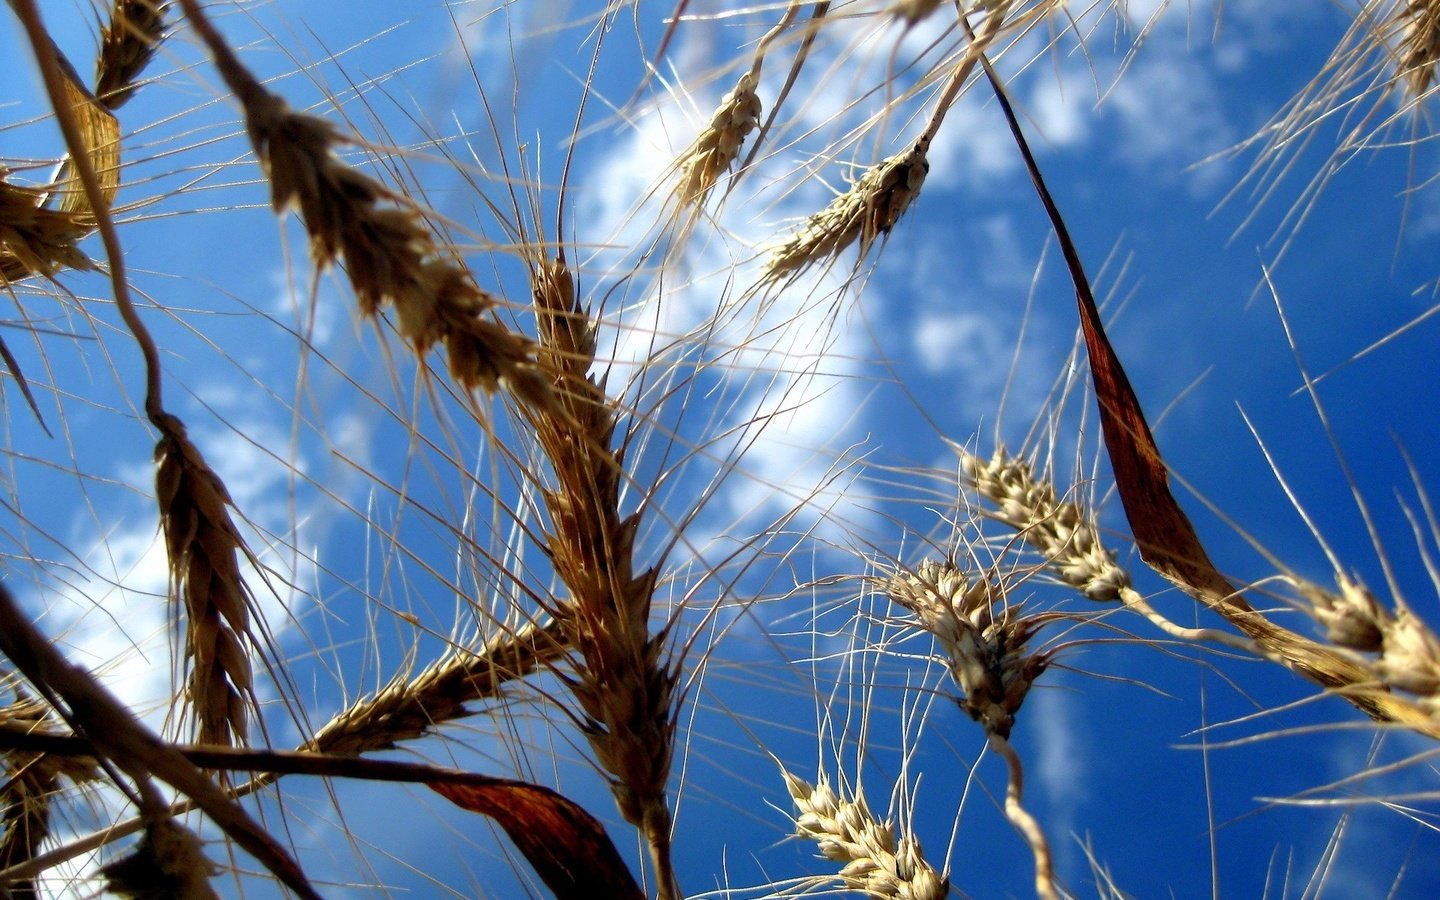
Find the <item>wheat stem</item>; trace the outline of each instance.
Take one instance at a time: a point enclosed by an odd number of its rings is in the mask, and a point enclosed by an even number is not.
[[[1000,754],[1007,764],[1009,776],[1005,801],[1005,814],[1020,832],[1030,849],[1034,860],[1036,896],[1045,900],[1058,900],[1059,895],[1055,885],[1052,855],[1044,833],[1038,822],[1023,806],[1023,767],[1018,755],[1005,737],[995,732],[989,732],[988,737],[990,747]]]

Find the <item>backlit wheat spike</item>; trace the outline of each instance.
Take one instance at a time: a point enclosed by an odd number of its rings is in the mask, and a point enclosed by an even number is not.
[[[962,474],[974,490],[996,506],[995,517],[1012,528],[1040,552],[1053,576],[1089,599],[1104,602],[1117,600],[1145,617],[1168,634],[1182,640],[1209,641],[1249,653],[1258,651],[1254,643],[1221,630],[1179,626],[1155,611],[1146,598],[1133,587],[1129,573],[1116,562],[1116,554],[1102,543],[1093,515],[1072,501],[1061,500],[1050,479],[1036,475],[1028,460],[1011,456],[1000,446],[987,461],[963,449],[959,449]]]
[[[890,232],[917,197],[929,172],[928,151],[946,116],[988,47],[996,40],[1006,26],[1008,1],[978,3],[974,10],[986,12],[979,31],[956,60],[936,98],[925,128],[908,150],[892,156],[867,170],[846,192],[836,197],[826,208],[811,216],[793,235],[772,249],[760,280],[762,285],[774,285],[800,274],[812,265],[831,261],[858,239],[860,259],[864,258],[875,241]],[[1015,20],[1016,25],[1048,14],[1055,0],[1044,0]],[[919,6],[913,12],[924,13]]]
[[[9,183],[5,179],[9,173],[0,166],[0,286],[10,285],[33,276],[53,277],[63,269],[93,269],[94,263],[78,249],[78,242],[94,230],[94,217],[87,212],[57,209],[40,206],[48,192]]]
[[[679,174],[678,196],[682,203],[696,205],[703,202],[720,177],[736,160],[747,136],[758,126],[763,104],[757,95],[758,71],[753,69],[741,75],[735,86],[722,100],[706,127],[682,155],[678,164]]]
[[[639,830],[649,844],[660,898],[680,897],[670,855],[671,821],[667,792],[675,735],[674,707],[676,676],[667,663],[668,646],[665,634],[651,635],[649,617],[658,574],[653,567],[635,572],[635,542],[640,514],[621,515],[620,496],[624,469],[621,452],[613,449],[618,417],[616,408],[589,370],[595,365],[595,324],[577,297],[575,278],[563,256],[531,261],[531,280],[544,368],[554,374],[553,394],[564,415],[531,416],[536,437],[552,468],[557,484],[540,489],[551,521],[545,543],[555,571],[570,594],[553,612],[569,646],[574,670],[569,683],[584,716],[584,733],[598,761],[608,774],[612,793],[624,818]]]
[[[94,759],[89,757],[68,757],[6,750],[3,754],[3,782],[0,786],[0,817],[4,830],[0,842],[0,868],[6,868],[32,859],[51,830],[52,808],[63,778],[78,786],[87,784],[98,775]],[[0,708],[0,726],[29,733],[63,733],[46,704],[17,690],[15,702]],[[33,881],[7,884],[10,894],[16,898],[37,896]]]
[[[906,832],[897,839],[893,822],[877,820],[860,792],[849,800],[836,793],[822,773],[814,786],[782,769],[786,787],[796,808],[795,835],[815,841],[823,858],[841,865],[838,877],[848,889],[864,893],[868,897],[901,900],[941,900],[949,896],[949,881],[926,861],[918,839]]]
[[[1066,616],[1062,614],[1029,614],[1007,597],[1007,587],[998,572],[987,572],[973,579],[949,561],[925,561],[917,571],[896,573],[883,586],[890,599],[917,614],[922,628],[934,635],[945,655],[950,674],[963,693],[959,706],[984,729],[990,747],[1006,761],[1009,772],[1005,808],[1006,815],[1024,837],[1034,859],[1036,895],[1047,900],[1058,897],[1054,883],[1053,860],[1044,831],[1022,803],[1024,768],[1009,739],[1018,712],[1035,680],[1047,669],[1053,654],[1048,651],[1032,651],[1027,645],[1043,625]]]
[[[172,604],[183,613],[183,656],[188,667],[185,694],[195,718],[195,738],[200,743],[238,745],[245,743],[248,704],[254,698],[250,646],[256,646],[250,622],[253,601],[239,569],[241,557],[250,555],[228,512],[233,504],[225,486],[188,437],[184,425],[176,418],[161,412],[156,423],[163,431],[155,452],[157,497],[170,565]]]
[[[1114,601],[1131,583],[1128,573],[1116,563],[1114,553],[1104,546],[1093,520],[1077,504],[1059,499],[1050,480],[1036,478],[1027,460],[1011,457],[1003,447],[997,449],[988,460],[961,450],[961,465],[964,475],[977,492],[995,504],[997,518],[1014,528],[1025,540],[1037,548],[1049,562],[1056,576],[1091,600]]]
[[[95,229],[97,220],[72,166],[61,165],[53,184],[32,188],[11,183],[9,170],[0,165],[0,288],[34,276],[53,277],[62,269],[90,269],[95,266],[76,245]],[[80,81],[74,67],[51,42],[62,85],[86,150],[98,178],[104,203],[112,202],[118,189],[121,169],[119,122]]]
[[[117,0],[112,6],[110,20],[102,31],[100,52],[96,64],[95,93],[98,99],[110,109],[117,109],[129,100],[137,87],[136,80],[152,59],[162,37],[166,23],[164,14],[167,4],[161,0]]]
[[[1388,33],[1386,43],[1389,47],[1393,41],[1396,76],[1404,81],[1412,99],[1417,99],[1425,94],[1435,79],[1436,67],[1440,60],[1440,3],[1435,0],[1396,0],[1393,11],[1383,26]]]
[[[1440,718],[1440,640],[1433,631],[1407,604],[1397,599],[1395,613],[1389,612],[1368,588],[1351,577],[1337,572],[1335,578],[1338,592],[1332,592],[1305,580],[1292,577],[1302,595],[1310,604],[1309,612],[1325,629],[1327,638],[1336,645],[1363,655],[1375,654],[1370,663],[1380,683],[1417,696],[1421,705]]]
[[[468,705],[480,700],[499,698],[502,687],[558,660],[564,655],[563,631],[556,622],[545,626],[530,624],[493,638],[477,649],[454,647],[415,676],[397,679],[375,694],[361,699],[323,725],[302,749],[349,755],[385,749],[415,738],[475,711]]]
[[[1032,651],[1027,644],[1049,617],[1025,614],[1021,604],[1010,600],[1000,579],[988,575],[971,579],[951,561],[926,561],[914,572],[899,572],[883,584],[888,598],[915,613],[923,629],[935,636],[954,680],[961,690],[960,707],[990,733],[1008,737],[1015,723],[1015,717],[1034,682],[1050,663],[1049,653]]]
[[[500,300],[476,286],[472,276],[438,245],[421,212],[381,184],[343,164],[333,153],[342,137],[325,121],[292,111],[282,99],[268,90],[245,68],[193,0],[181,0],[188,18],[206,43],[226,83],[243,105],[248,135],[271,184],[272,204],[277,211],[297,209],[310,237],[312,258],[322,267],[342,260],[363,314],[374,317],[387,305],[394,305],[399,333],[422,355],[437,343],[445,344],[449,373],[464,390],[495,391],[503,379],[522,400],[546,406],[545,381],[535,369],[531,341],[499,323],[492,314]]]
[[[926,158],[929,141],[924,140],[872,167],[843,194],[837,197],[824,209],[810,217],[802,228],[772,251],[762,278],[765,283],[773,283],[798,274],[815,264],[829,261],[858,240],[862,259],[876,239],[889,232],[918,195],[930,167]]]

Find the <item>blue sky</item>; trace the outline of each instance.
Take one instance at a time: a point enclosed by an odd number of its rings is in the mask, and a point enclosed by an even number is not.
[[[946,10],[904,33],[861,4],[837,7],[761,159],[659,279],[625,279],[662,214],[666,168],[706,119],[778,9],[695,5],[645,103],[619,112],[664,29],[665,6],[623,14],[607,38],[571,172],[564,226],[585,292],[606,310],[616,396],[641,373],[682,383],[695,359],[707,360],[684,403],[637,400],[656,423],[630,460],[638,491],[659,485],[643,541],[653,553],[695,512],[666,564],[667,589],[712,604],[724,584],[723,638],[692,661],[676,780],[680,880],[690,894],[827,874],[811,846],[787,840],[789,805],[771,753],[802,778],[854,777],[862,731],[869,803],[910,817],[930,859],[969,897],[1027,896],[1031,858],[998,809],[1005,775],[921,641],[853,577],[918,564],[962,522],[951,440],[987,454],[997,436],[1019,445],[1074,348],[1075,304],[1051,236],[992,96],[978,85],[946,116],[919,201],[847,285],[855,250],[760,305],[742,289],[757,277],[765,249],[868,163],[903,148],[928,93],[855,142],[832,145],[884,98],[848,104],[933,42],[955,47]],[[1117,298],[1110,330],[1173,470],[1205,500],[1179,492],[1218,566],[1242,583],[1275,573],[1212,507],[1297,571],[1324,584],[1329,565],[1267,466],[1245,416],[1343,563],[1378,590],[1383,574],[1299,375],[1263,274],[1267,266],[1309,372],[1328,373],[1319,393],[1411,607],[1437,623],[1436,592],[1403,511],[1421,509],[1403,454],[1427,483],[1438,469],[1433,322],[1345,366],[1355,354],[1433,307],[1440,210],[1431,185],[1434,151],[1396,147],[1352,153],[1298,229],[1285,213],[1334,153],[1338,127],[1322,127],[1263,204],[1243,180],[1256,150],[1224,153],[1260,130],[1321,65],[1348,22],[1334,4],[1195,3],[1075,14],[1089,35],[1084,55],[1069,35],[1044,52],[1042,28],[1001,60],[1029,136],[1100,293]],[[517,503],[507,463],[452,397],[432,404],[399,342],[355,321],[353,298],[333,273],[313,279],[296,223],[274,224],[236,116],[184,32],[151,70],[157,77],[122,113],[129,169],[122,236],[166,360],[168,398],[235,496],[274,589],[257,591],[312,723],[475,624],[455,585],[487,597],[497,585],[487,553],[544,581],[541,551],[519,540],[486,491]],[[1214,891],[1230,896],[1427,896],[1440,887],[1428,801],[1356,806],[1327,857],[1345,810],[1269,804],[1430,747],[1408,734],[1377,735],[1354,710],[1315,691],[1273,665],[1151,643],[1158,635],[1136,616],[1078,630],[1021,711],[1014,740],[1028,771],[1026,801],[1047,831],[1063,883],[1080,897],[1095,894],[1082,843],[1133,896],[1200,897]],[[489,7],[286,2],[215,10],[245,60],[293,104],[345,122],[376,145],[406,148],[405,189],[447,217],[484,287],[524,299],[507,232],[484,203],[508,207],[504,173],[540,175],[546,239],[553,239],[555,192],[589,54],[592,9],[580,4]],[[6,526],[6,576],[64,645],[160,726],[172,676],[164,610],[165,566],[150,497],[152,435],[134,411],[141,371],[99,280],[72,275],[66,301],[17,288],[26,317],[76,337],[4,335],[41,391],[50,440],[9,390],[7,501],[25,514]],[[375,896],[374,880],[396,894],[520,896],[509,845],[481,820],[420,789],[292,783],[284,800],[306,870],[333,896]],[[605,820],[622,854],[642,858],[573,731],[553,730],[555,684],[541,680],[501,714],[477,716],[413,751],[440,762],[554,784]],[[46,160],[59,146],[30,71],[0,87],[0,155]],[[1085,396],[1063,413],[1057,469],[1093,472],[1098,430]],[[45,10],[67,54],[86,60],[94,18],[79,2]],[[1422,761],[1356,788],[1372,797],[1432,789]],[[1038,579],[1024,585],[1035,608],[1097,609]],[[267,722],[281,747],[300,736],[272,684]],[[1195,606],[1152,578],[1157,608],[1190,625]],[[761,94],[772,98],[790,60],[788,46],[767,60]],[[650,358],[655,333],[681,337],[686,357]],[[1113,497],[1101,517],[1137,571]],[[709,344],[693,337],[718,308],[727,314]],[[20,31],[6,18],[0,40],[20,60]],[[264,883],[243,877],[225,889],[265,897]],[[1255,739],[1204,754],[1195,747],[1207,740]],[[1116,75],[1152,12],[1146,42]],[[495,112],[494,134],[466,61]],[[693,507],[719,473],[725,480],[697,513]]]

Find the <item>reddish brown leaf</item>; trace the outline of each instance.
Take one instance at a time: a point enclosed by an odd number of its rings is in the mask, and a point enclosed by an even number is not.
[[[987,62],[984,67],[1038,193],[1054,228],[1074,285],[1107,448],[1117,486],[1133,536],[1147,564],[1225,618],[1255,642],[1260,653],[1328,689],[1339,689],[1349,701],[1377,720],[1401,722],[1425,734],[1438,734],[1428,711],[1375,687],[1373,673],[1342,654],[1275,624],[1256,612],[1211,563],[1192,525],[1169,489],[1168,472],[1136,396],[1105,331],[1076,247],[1039,170],[1003,88]]]
[[[552,790],[523,782],[495,779],[490,784],[430,782],[428,786],[457,805],[493,818],[505,831],[559,900],[594,900],[598,898],[619,898],[641,900],[645,897],[599,821],[575,803]]]
[[[1146,563],[1202,602],[1236,613],[1251,613],[1251,607],[1216,569],[1203,548],[1193,526],[1170,491],[1168,473],[1136,395],[1105,332],[1081,258],[1026,141],[1002,86],[987,61],[984,66],[1034,185],[1053,226],[1075,289],[1106,445],[1118,491],[1135,540]]]
[[[1077,300],[1106,444],[1116,485],[1134,538],[1145,561],[1158,572],[1204,601],[1247,612],[1251,608],[1212,564],[1191,523],[1170,490],[1167,470],[1132,386],[1106,334],[1088,284],[1077,277]]]

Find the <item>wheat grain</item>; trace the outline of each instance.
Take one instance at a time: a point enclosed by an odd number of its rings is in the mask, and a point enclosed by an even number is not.
[[[782,776],[796,809],[795,834],[802,838],[815,841],[823,858],[842,865],[837,877],[847,889],[861,892],[870,897],[900,900],[941,900],[949,896],[949,880],[926,861],[919,840],[907,832],[896,838],[894,823],[876,819],[860,791],[848,799],[836,793],[822,772],[814,786],[782,769]]]

